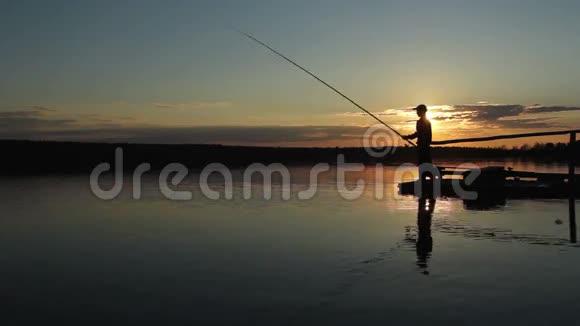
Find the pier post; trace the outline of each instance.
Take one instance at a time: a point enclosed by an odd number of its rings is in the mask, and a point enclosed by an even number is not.
[[[569,169],[568,184],[570,189],[569,198],[569,214],[570,236],[570,241],[574,243],[577,241],[576,234],[575,204],[575,155],[576,143],[576,132],[570,132],[569,155]]]

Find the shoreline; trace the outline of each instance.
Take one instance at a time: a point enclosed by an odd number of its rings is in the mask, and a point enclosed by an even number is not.
[[[307,166],[319,163],[326,163],[336,165],[338,155],[344,155],[346,163],[361,163],[367,166],[379,164],[386,166],[395,166],[405,163],[414,163],[416,155],[415,149],[411,147],[393,147],[386,156],[377,158],[370,155],[364,147],[263,147],[193,144],[141,144],[119,143],[94,143],[20,140],[0,140],[0,146],[3,154],[0,163],[0,175],[12,175],[74,173],[88,173],[99,164],[104,162],[111,163],[115,162],[115,152],[117,148],[123,148],[123,169],[132,170],[140,164],[146,162],[151,164],[151,170],[159,170],[169,163],[179,163],[193,170],[200,168],[212,163],[220,163],[232,168],[244,167],[254,163],[268,164],[279,163],[289,166]],[[568,164],[570,149],[559,144],[553,144],[520,149],[465,147],[432,147],[432,155],[436,164],[446,164],[480,162],[523,162],[547,164]],[[576,142],[578,150],[574,150],[576,166],[580,165],[580,142]]]

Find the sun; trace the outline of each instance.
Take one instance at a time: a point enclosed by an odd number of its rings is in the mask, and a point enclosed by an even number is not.
[[[426,118],[429,120],[433,130],[437,130],[440,132],[443,127],[442,125],[442,121],[438,119],[437,119],[440,115],[437,114],[437,112],[426,111]]]
[[[425,113],[427,119],[432,120],[433,116],[432,118],[432,112],[428,111]]]

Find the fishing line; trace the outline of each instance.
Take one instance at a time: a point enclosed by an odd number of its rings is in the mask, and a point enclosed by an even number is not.
[[[313,73],[308,70],[297,63],[271,47],[247,33],[237,30],[238,32],[252,40],[261,45],[300,69],[318,81],[323,84],[348,101],[369,115],[403,139],[412,146],[417,146],[409,140],[404,138],[402,134],[384,122],[375,115],[360,105],[337,89],[320,78]]]

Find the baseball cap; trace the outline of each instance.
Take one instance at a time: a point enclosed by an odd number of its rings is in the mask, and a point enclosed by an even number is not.
[[[413,108],[413,110],[422,111],[427,111],[427,107],[423,104],[419,104],[417,107]]]

